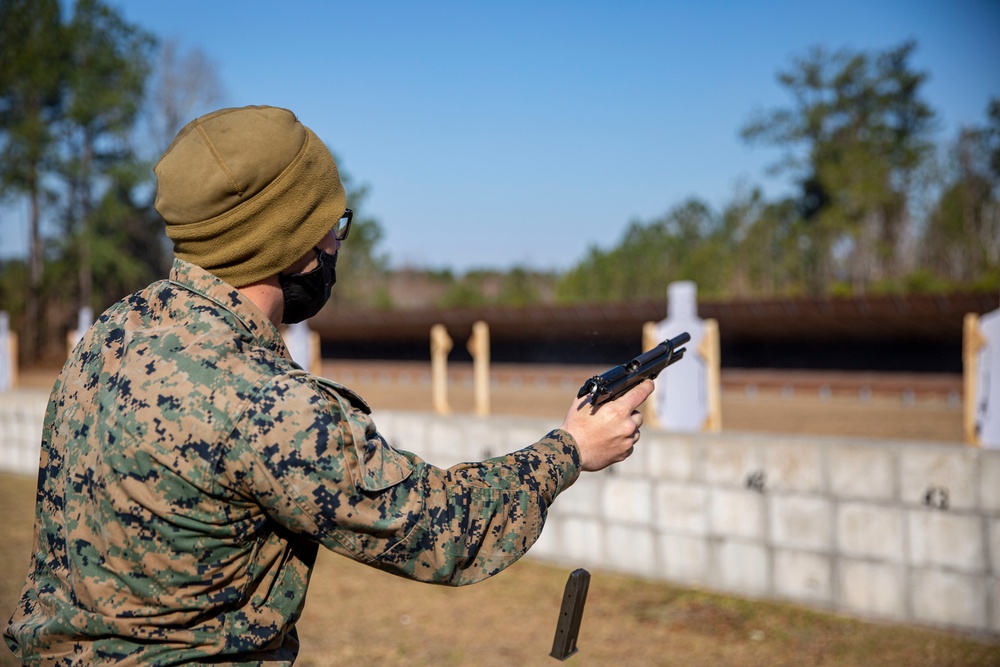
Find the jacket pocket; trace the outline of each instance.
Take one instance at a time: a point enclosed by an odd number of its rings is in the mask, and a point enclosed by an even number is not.
[[[414,472],[414,465],[407,457],[391,447],[378,432],[370,416],[370,409],[360,396],[349,389],[324,378],[316,378],[321,387],[339,405],[341,413],[349,426],[357,461],[357,467],[349,466],[356,485],[367,492],[377,492],[385,490],[407,479]]]

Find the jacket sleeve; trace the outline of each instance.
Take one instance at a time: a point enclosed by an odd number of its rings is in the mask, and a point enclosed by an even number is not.
[[[579,452],[571,434],[556,429],[534,444],[505,456],[440,469],[411,453],[393,449],[377,431],[364,402],[347,390],[318,382],[314,377],[291,375],[273,379],[250,400],[232,435],[229,469],[240,470],[234,483],[263,507],[268,516],[286,528],[356,560],[415,580],[454,585],[473,584],[497,573],[521,557],[540,535],[549,504],[579,476]]]

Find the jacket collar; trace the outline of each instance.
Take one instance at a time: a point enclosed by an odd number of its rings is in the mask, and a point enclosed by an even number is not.
[[[170,273],[169,281],[201,296],[215,303],[229,313],[263,346],[286,358],[290,357],[280,333],[274,325],[253,302],[244,296],[234,287],[223,281],[211,273],[191,263],[175,258]]]

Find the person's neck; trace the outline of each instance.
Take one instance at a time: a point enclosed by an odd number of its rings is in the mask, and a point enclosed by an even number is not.
[[[282,290],[277,276],[273,276],[261,281],[237,289],[242,295],[254,303],[260,310],[276,327],[280,325],[283,315],[284,303]]]

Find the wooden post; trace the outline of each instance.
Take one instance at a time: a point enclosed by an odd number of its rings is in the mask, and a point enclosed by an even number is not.
[[[706,395],[708,411],[703,428],[703,430],[710,432],[720,432],[722,427],[721,388],[720,366],[721,362],[719,326],[716,319],[705,319],[703,337],[697,353],[705,360],[706,384]]]
[[[11,388],[17,387],[19,382],[19,370],[18,361],[19,357],[18,336],[16,332],[11,331],[8,335],[8,341],[9,357],[11,362],[10,371],[10,384]]]
[[[654,390],[641,407],[643,419],[643,425],[658,428],[661,426],[655,409],[656,401],[656,395],[655,380],[654,383]],[[658,337],[657,328],[657,322],[649,321],[643,324],[642,331],[642,351],[646,352],[650,350],[661,342]]]
[[[434,324],[431,329],[430,338],[432,375],[432,401],[434,411],[441,415],[447,415],[451,413],[451,409],[448,403],[447,392],[447,357],[453,346],[453,342],[443,324]]]
[[[321,339],[319,333],[315,331],[310,331],[310,335],[309,340],[311,352],[310,356],[311,364],[308,372],[315,376],[322,376],[322,366]]]
[[[978,400],[979,370],[979,352],[986,342],[979,328],[979,316],[974,313],[967,313],[964,318],[963,325],[963,432],[965,444],[980,446],[980,441],[976,427],[976,409]]]
[[[473,324],[473,332],[467,343],[467,348],[473,359],[473,375],[475,414],[479,416],[488,416],[490,412],[490,388],[489,384],[490,368],[490,349],[489,326],[485,321],[478,321]]]

